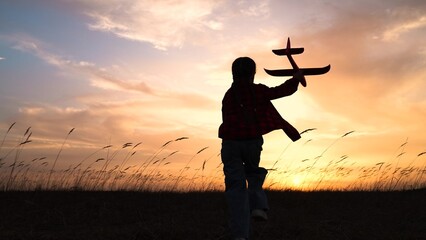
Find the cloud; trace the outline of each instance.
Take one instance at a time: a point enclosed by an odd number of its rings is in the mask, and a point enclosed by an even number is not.
[[[1,57],[0,56],[0,60],[5,60],[5,58]]]
[[[311,11],[309,3],[304,9],[303,3],[290,11],[307,17],[306,21],[300,20],[294,23],[293,31],[287,31],[291,38],[294,46],[305,47],[305,53],[293,57],[300,67],[318,67],[331,64],[331,71],[324,76],[307,76],[308,88],[300,88],[296,95],[310,98],[314,103],[300,101],[294,96],[276,102],[277,109],[300,129],[315,127],[325,132],[345,131],[354,130],[368,133],[368,135],[360,136],[356,145],[360,148],[371,139],[379,139],[388,145],[392,138],[409,136],[419,143],[424,142],[418,132],[425,131],[424,120],[425,122],[426,96],[421,90],[426,88],[426,56],[423,41],[426,37],[422,17],[426,12],[425,7],[409,5],[399,1],[380,2],[354,1],[342,1],[329,4],[309,15],[305,11]],[[268,85],[275,84],[281,80],[264,75],[262,68],[276,69],[290,67],[287,60],[271,54],[270,49],[283,47],[287,36],[276,34],[268,37],[277,39],[273,45],[257,42],[250,44],[246,41],[241,45],[249,49],[248,53],[258,64],[257,80]],[[283,21],[271,22],[268,29],[282,34],[279,30],[283,25]],[[396,37],[391,41],[385,40],[383,36],[393,28]],[[304,109],[309,109],[307,117],[291,119]],[[277,15],[271,15],[271,19],[278,19]],[[396,26],[411,26],[404,28]],[[260,39],[257,35],[254,41]],[[277,14],[273,10],[270,14]],[[313,21],[318,18],[322,21]]]
[[[268,17],[270,14],[269,4],[269,0],[264,0],[260,1],[256,1],[252,2],[240,1],[238,3],[238,8],[241,9],[240,12],[245,15],[252,17]]]
[[[63,107],[50,104],[33,102],[24,104],[19,108],[19,112],[11,119],[22,125],[31,126],[37,137],[51,141],[60,141],[64,134],[72,128],[76,128],[78,135],[72,137],[77,144],[96,145],[108,143],[108,137],[113,136],[113,142],[135,141],[134,138],[149,137],[153,145],[170,138],[184,135],[189,136],[200,134],[199,138],[203,138],[203,132],[217,130],[214,121],[215,115],[208,111],[209,105],[204,105],[205,110],[188,108],[188,103],[179,101],[175,98],[171,99],[162,98],[115,100],[108,96],[101,95],[78,98],[82,107]],[[194,99],[202,102],[203,98]],[[213,134],[210,138],[214,138]]]
[[[301,42],[305,48],[305,54],[295,57],[296,61],[301,58],[304,66],[313,66],[331,64],[332,68],[328,74],[320,77],[307,77],[312,87],[310,91],[316,101],[328,111],[342,114],[356,121],[366,122],[373,120],[376,124],[386,119],[403,96],[400,90],[409,88],[413,90],[404,94],[416,95],[422,99],[419,88],[409,87],[421,83],[425,75],[426,64],[422,40],[425,36],[423,17],[426,13],[426,8],[415,8],[415,6],[407,6],[402,2],[393,1],[385,9],[381,3],[370,3],[365,6],[360,3],[356,6],[350,5],[340,5],[328,9],[332,17],[326,27],[310,32],[300,31],[294,43]],[[382,38],[377,36],[390,36],[401,41],[384,41],[391,38]],[[407,107],[416,104],[419,100],[406,101]],[[401,118],[393,118],[394,124]],[[405,109],[403,114],[410,114]]]
[[[18,34],[16,35],[7,37],[8,40],[14,43],[14,48],[34,55],[51,65],[55,66],[64,71],[85,76],[90,81],[91,85],[104,90],[109,90],[121,92],[136,93],[142,93],[151,96],[155,96],[162,99],[167,99],[175,104],[179,104],[179,107],[190,108],[196,108],[201,109],[215,105],[217,103],[205,96],[191,92],[180,92],[176,90],[165,90],[149,86],[146,82],[138,80],[128,80],[133,77],[121,77],[111,72],[121,72],[120,67],[115,65],[113,69],[108,69],[100,67],[93,63],[85,61],[80,61],[68,59],[55,54],[49,51],[46,44],[26,34]]]
[[[49,64],[64,70],[66,70],[75,74],[82,74],[92,81],[92,85],[100,88],[117,90],[120,91],[130,91],[148,94],[155,94],[153,90],[144,82],[140,81],[132,81],[125,79],[123,79],[109,72],[103,68],[96,66],[96,64],[85,61],[78,61],[62,57],[49,51],[45,43],[26,34],[14,34],[16,35],[6,37],[9,41],[13,42],[15,49],[32,54]]]
[[[199,33],[212,30],[218,30],[222,28],[222,23],[213,17],[212,13],[220,1],[209,0],[205,1],[182,0],[178,1],[171,0],[163,1],[148,0],[140,1],[124,0],[126,1],[78,1],[83,12],[92,19],[92,23],[88,24],[89,28],[93,30],[109,32],[114,34],[119,37],[132,40],[152,43],[156,48],[164,50],[170,47],[182,47],[188,35]]]
[[[425,28],[426,30],[426,13],[425,15],[417,18],[408,20],[409,21],[401,22],[399,23],[387,30],[383,33],[383,40],[388,41],[393,41],[399,38],[401,34],[407,33],[415,30]]]
[[[55,103],[39,102],[35,101],[19,104],[19,113],[11,120],[32,125],[45,138],[57,139],[62,137],[61,133],[66,132],[67,128],[78,127],[84,134],[84,139],[89,142],[95,141],[107,133],[124,140],[128,134],[135,131],[161,135],[165,134],[169,135],[173,132],[183,133],[189,129],[202,125],[210,125],[215,127],[209,111],[217,106],[218,102],[198,93],[183,91],[176,89],[170,90],[153,87],[144,82],[118,76],[122,71],[119,66],[115,66],[111,69],[103,68],[91,62],[74,60],[60,56],[52,52],[46,44],[28,35],[20,34],[12,36],[8,36],[8,40],[13,43],[14,48],[24,52],[32,54],[47,63],[58,68],[62,73],[85,77],[90,84],[100,90],[83,97],[76,92],[77,98],[72,100],[71,106],[65,106]],[[76,126],[84,122],[84,126]]]

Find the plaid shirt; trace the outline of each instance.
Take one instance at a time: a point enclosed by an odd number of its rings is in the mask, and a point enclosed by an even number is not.
[[[295,141],[300,138],[300,134],[293,126],[283,119],[273,105],[271,100],[291,95],[297,91],[299,81],[293,78],[276,87],[270,87],[260,84],[256,84],[238,85],[234,83],[228,91],[226,92],[222,102],[222,116],[223,122],[219,128],[219,137],[225,140],[244,140],[257,138],[274,130],[281,129],[286,133],[291,140]]]

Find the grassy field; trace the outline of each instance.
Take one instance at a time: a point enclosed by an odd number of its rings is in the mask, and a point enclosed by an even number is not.
[[[199,148],[188,154],[180,156],[179,167],[176,162],[180,149],[175,144],[191,140],[185,136],[167,141],[152,152],[145,152],[142,142],[103,146],[92,149],[90,153],[80,154],[67,168],[64,164],[69,158],[63,150],[70,154],[72,149],[68,144],[69,137],[74,131],[73,127],[62,140],[51,149],[55,154],[48,156],[41,152],[34,156],[30,145],[44,142],[32,137],[31,127],[27,128],[23,135],[10,135],[15,122],[5,132],[0,144],[0,240],[19,239],[169,239],[210,239],[223,240],[230,239],[227,223],[227,211],[223,191],[223,173],[219,155],[215,152],[206,154],[210,147]],[[426,151],[406,156],[408,140],[402,143],[387,161],[379,162],[371,161],[371,165],[359,165],[347,155],[337,156],[327,155],[337,142],[351,135],[355,131],[349,131],[330,142],[317,157],[287,160],[284,166],[280,161],[290,144],[285,148],[269,170],[269,174],[264,186],[268,191],[270,203],[269,222],[252,222],[251,238],[256,240],[293,239],[321,240],[412,239],[426,239]],[[316,129],[306,129],[303,133],[311,132]],[[290,185],[298,180],[297,187]]]
[[[0,191],[32,191],[36,190],[55,191],[81,190],[88,191],[204,191],[221,191],[223,187],[223,173],[220,152],[211,152],[209,146],[190,150],[180,155],[179,143],[191,141],[188,137],[179,137],[168,141],[157,147],[145,149],[142,142],[127,142],[120,144],[84,148],[78,147],[73,148],[68,138],[75,132],[73,128],[66,134],[64,140],[33,139],[31,127],[26,128],[24,135],[13,133],[15,124],[13,122],[5,132],[0,143]],[[399,146],[387,161],[377,162],[370,158],[369,163],[359,163],[348,155],[327,154],[337,143],[352,135],[355,131],[349,131],[334,139],[315,157],[307,157],[301,156],[310,151],[299,147],[300,159],[287,157],[285,153],[292,143],[288,144],[274,162],[264,165],[269,171],[264,186],[267,190],[295,190],[314,191],[318,190],[359,191],[388,191],[421,189],[426,187],[426,150],[415,154],[407,154],[408,139]],[[304,134],[317,130],[312,128],[300,132]],[[304,145],[313,139],[306,140]],[[51,144],[43,145],[46,141]]]
[[[191,192],[187,193],[106,191],[99,192],[87,191],[38,191],[18,192],[0,192],[0,239],[157,239],[230,239],[227,227],[226,205],[223,192]],[[325,191],[313,192],[279,191],[267,193],[270,201],[269,222],[252,222],[252,239],[308,239],[355,239],[426,239],[426,189],[409,191],[373,192],[364,191],[356,192],[331,192]]]

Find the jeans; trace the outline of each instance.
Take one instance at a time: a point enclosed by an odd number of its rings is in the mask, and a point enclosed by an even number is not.
[[[261,209],[265,210],[269,209],[266,195],[262,188],[263,183],[267,173],[266,169],[259,167],[260,157],[264,138],[260,138],[251,140],[222,140],[221,156],[224,167],[225,181],[225,194],[229,211],[229,223],[230,229],[234,237],[245,238],[249,238],[250,214],[253,209]]]

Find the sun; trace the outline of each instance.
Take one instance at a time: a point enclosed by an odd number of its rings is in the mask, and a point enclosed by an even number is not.
[[[301,187],[301,186],[303,183],[303,178],[300,176],[294,176],[292,180],[292,183],[293,187],[297,187],[295,188]]]

